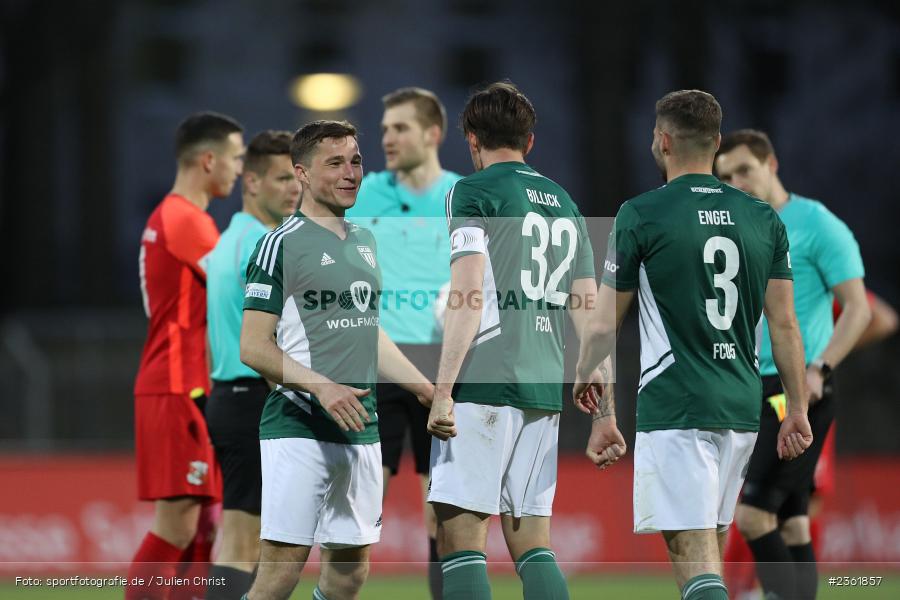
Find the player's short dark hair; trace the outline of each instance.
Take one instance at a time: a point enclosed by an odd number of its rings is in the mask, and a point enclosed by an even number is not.
[[[381,98],[385,109],[408,103],[414,104],[417,121],[425,128],[437,125],[440,129],[442,137],[446,132],[447,120],[445,108],[436,95],[429,90],[418,87],[404,87],[387,94]]]
[[[194,154],[205,146],[216,145],[225,141],[230,134],[243,132],[243,127],[234,119],[226,115],[209,111],[193,113],[183,120],[176,129],[175,142],[175,152],[177,161],[181,164],[192,158]]]
[[[759,130],[751,129],[742,129],[730,133],[723,137],[718,153],[720,155],[729,152],[742,145],[746,145],[749,150],[760,162],[764,162],[768,157],[774,154],[774,148],[770,139],[767,134]]]
[[[320,141],[330,138],[343,138],[348,136],[357,137],[357,128],[348,121],[317,120],[303,126],[294,133],[290,147],[291,160],[294,165],[306,163]]]
[[[290,155],[292,135],[289,131],[266,130],[257,134],[248,144],[244,164],[244,171],[251,171],[263,176],[269,167],[271,156]]]
[[[507,148],[524,151],[527,147],[529,137],[536,123],[536,114],[532,103],[515,85],[508,81],[492,83],[485,88],[473,93],[468,100],[461,116],[461,127],[464,134],[473,133],[482,147],[488,150]]]
[[[686,141],[693,150],[714,150],[716,137],[720,131],[722,116],[722,108],[713,95],[700,90],[679,90],[667,94],[656,102],[656,117],[658,122],[663,123],[672,129],[669,133],[678,141]]]

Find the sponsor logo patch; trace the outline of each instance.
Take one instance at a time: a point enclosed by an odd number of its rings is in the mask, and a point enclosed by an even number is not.
[[[245,298],[258,298],[266,300],[270,299],[271,295],[272,286],[268,284],[254,283],[249,283],[246,287],[245,294]]]
[[[204,482],[208,473],[209,467],[207,463],[203,461],[191,461],[189,464],[189,469],[187,475],[187,482],[193,485],[202,485]]]

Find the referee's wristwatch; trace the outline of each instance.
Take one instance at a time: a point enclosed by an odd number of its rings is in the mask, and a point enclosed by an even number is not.
[[[832,369],[831,365],[822,358],[818,358],[811,363],[810,366],[819,370],[822,376],[825,381],[829,380],[832,374]]]

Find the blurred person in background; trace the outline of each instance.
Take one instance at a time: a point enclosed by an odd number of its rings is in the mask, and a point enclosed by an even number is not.
[[[154,523],[144,538],[130,566],[128,576],[150,581],[150,586],[127,586],[126,599],[202,597],[206,585],[173,586],[170,579],[176,575],[194,581],[194,576],[206,574],[214,536],[211,506],[222,498],[220,476],[202,408],[210,387],[207,348],[206,276],[208,258],[219,237],[215,222],[206,212],[210,200],[229,196],[242,170],[244,151],[242,128],[232,117],[206,111],[189,116],[177,128],[175,145],[177,172],[173,189],[153,211],[142,234],[139,261],[140,282],[145,311],[150,321],[135,386],[135,438],[139,499],[155,501]]]
[[[815,470],[812,494],[809,507],[810,533],[814,553],[818,556],[822,544],[821,523],[820,514],[835,489],[836,454],[835,449],[835,423],[829,429]],[[756,597],[755,591],[757,583],[756,573],[752,552],[735,525],[731,527],[725,550],[725,579],[731,597],[738,599]],[[872,319],[854,347],[853,352],[891,337],[898,330],[898,316],[895,310],[872,291],[867,290],[866,294],[872,314]],[[841,312],[841,306],[836,298],[833,304],[833,320],[837,321]]]
[[[213,388],[206,405],[206,421],[222,474],[223,486],[221,544],[209,577],[218,583],[207,588],[206,600],[237,600],[249,589],[253,571],[259,556],[259,542],[262,481],[259,438],[260,417],[270,388],[265,379],[240,361],[240,334],[248,261],[260,238],[292,215],[298,208],[301,189],[293,171],[290,155],[291,132],[268,130],[258,134],[248,143],[242,178],[242,210],[235,213],[209,257],[207,269],[207,313]]]
[[[853,348],[870,322],[871,314],[863,283],[864,269],[858,246],[849,228],[820,202],[786,191],[778,175],[778,159],[766,133],[745,128],[725,136],[714,163],[720,179],[769,204],[784,222],[790,243],[795,286],[794,301],[804,344],[810,422],[814,438],[812,446],[799,459],[785,464],[776,457],[771,445],[784,417],[784,390],[773,360],[771,339],[763,322],[758,371],[764,380],[760,433],[751,460],[735,521],[755,557],[757,574],[768,598],[810,600],[816,597],[818,574],[811,538],[808,511],[815,469],[836,410],[831,373]],[[835,297],[843,309],[837,321],[833,321],[832,304]]]
[[[447,121],[445,108],[435,94],[422,88],[408,87],[391,92],[382,98],[384,110],[381,126],[386,171],[367,173],[361,184],[357,204],[347,211],[347,217],[372,231],[376,238],[383,279],[382,326],[391,338],[426,376],[433,380],[439,356],[442,327],[435,319],[434,301],[442,286],[450,279],[449,240],[445,215],[445,197],[460,175],[441,168],[438,151],[446,135]],[[428,578],[432,599],[441,599],[441,569],[436,547],[436,521],[433,508],[424,499],[427,492],[431,438],[426,431],[428,411],[412,394],[394,383],[378,382],[377,395],[385,496],[392,476],[397,474],[406,436],[409,431],[415,468],[420,480],[428,541],[429,568]]]

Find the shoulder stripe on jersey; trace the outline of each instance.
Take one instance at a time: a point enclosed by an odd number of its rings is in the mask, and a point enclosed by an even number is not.
[[[448,228],[449,228],[452,215],[452,197],[456,184],[455,182],[451,187],[447,193],[445,197],[445,209],[447,217]]]
[[[271,249],[270,255],[267,262],[263,267],[271,277],[272,275],[276,264],[278,252],[283,239],[289,234],[300,228],[304,223],[304,221],[300,220],[298,222],[281,232],[274,240]]]
[[[268,260],[268,255],[275,237],[279,235],[284,229],[292,225],[298,218],[292,216],[286,220],[278,227],[269,232],[265,235],[264,240],[257,258],[256,264],[262,267]]]
[[[269,233],[257,258],[256,264],[271,275],[274,268],[275,260],[277,256],[278,246],[283,236],[295,230],[303,224],[302,220],[292,218],[292,221],[286,221],[285,224]]]

